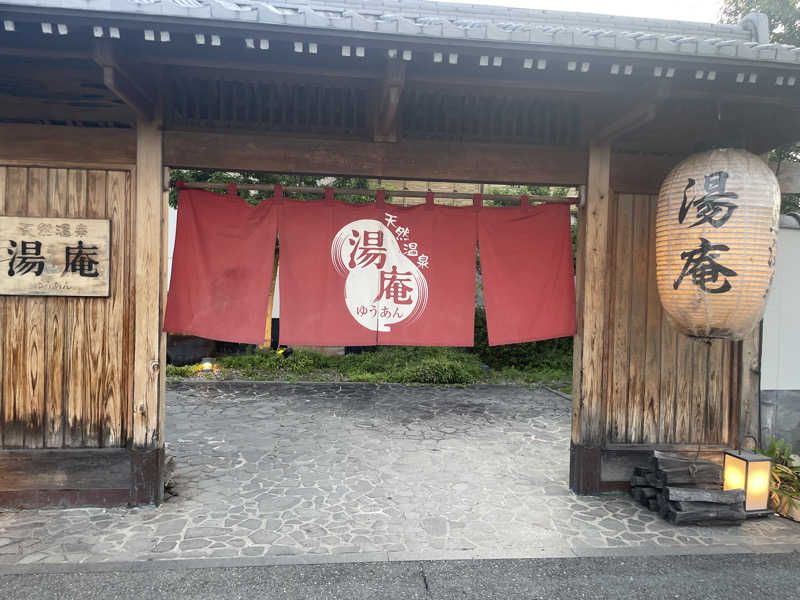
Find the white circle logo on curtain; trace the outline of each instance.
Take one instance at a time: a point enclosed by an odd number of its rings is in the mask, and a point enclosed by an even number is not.
[[[334,237],[331,248],[331,258],[336,271],[345,278],[345,303],[350,313],[359,324],[374,332],[390,332],[391,327],[400,323],[410,324],[417,320],[425,310],[428,298],[428,285],[422,270],[429,268],[429,257],[421,253],[417,243],[410,239],[411,231],[397,223],[397,217],[386,212],[385,223],[372,219],[357,220],[346,225]]]

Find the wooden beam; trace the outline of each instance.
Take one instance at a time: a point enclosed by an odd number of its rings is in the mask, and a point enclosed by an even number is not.
[[[150,66],[163,65],[169,68],[178,67],[175,71],[181,73],[189,71],[217,70],[224,72],[234,72],[258,74],[269,73],[311,77],[363,79],[377,79],[381,77],[381,72],[373,67],[362,65],[355,69],[346,69],[282,63],[272,63],[264,61],[255,62],[250,60],[223,60],[198,57],[188,58],[169,56],[146,56],[137,57],[140,62]]]
[[[86,51],[65,50],[62,48],[44,48],[18,47],[0,46],[0,56],[11,56],[29,58],[45,58],[49,60],[59,60],[63,61],[82,60],[92,60],[92,55]]]
[[[105,128],[88,128],[61,126],[18,124],[0,124],[0,158],[6,164],[38,164],[52,166],[73,166],[80,167],[105,165],[129,168],[136,162],[136,135],[132,129]]]
[[[611,174],[611,187],[617,193],[640,194],[658,194],[661,184],[671,169],[686,157],[675,155],[659,155],[615,153],[612,155]]]
[[[624,113],[620,118],[605,125],[593,136],[593,141],[598,144],[611,143],[617,139],[640,128],[655,119],[657,112],[657,104],[653,102],[646,102]]]
[[[143,93],[123,71],[111,66],[103,66],[103,76],[104,84],[129,106],[134,110],[139,118],[147,121],[152,120],[154,109],[154,102]]]
[[[170,166],[271,171],[285,173],[310,171],[345,175],[378,176],[415,179],[431,179],[434,175],[453,180],[519,183],[550,182],[554,184],[575,185],[585,183],[587,154],[581,149],[516,145],[476,144],[465,145],[445,142],[401,142],[391,145],[368,142],[291,138],[278,138],[227,133],[169,132],[165,136],[165,159]],[[19,124],[0,124],[0,156],[6,163],[63,166],[103,165],[128,168],[136,162],[136,133],[133,129],[73,127]],[[613,189],[627,193],[656,193],[663,178],[682,157],[636,154],[615,154],[612,163]],[[484,155],[491,164],[483,164]]]
[[[477,73],[473,76],[449,74],[444,78],[436,74],[424,71],[413,70],[405,76],[407,84],[428,84],[441,89],[443,85],[449,88],[456,87],[472,90],[481,89],[488,92],[495,90],[500,94],[514,90],[547,92],[560,95],[565,94],[595,97],[599,95],[618,97],[622,88],[628,98],[641,98],[647,95],[647,90],[635,82],[621,82],[615,78],[607,81],[580,82],[564,78],[559,79],[553,78],[548,79],[523,77],[517,78],[504,78],[496,74]],[[384,74],[373,66],[360,65],[356,68],[325,66],[312,66],[305,64],[289,64],[281,62],[254,61],[245,57],[241,60],[220,59],[197,56],[187,57],[168,55],[147,54],[137,56],[137,61],[149,65],[161,65],[198,70],[207,69],[259,73],[270,73],[332,78],[369,79],[380,79]],[[691,92],[688,97],[694,98],[714,96],[703,92]]]
[[[133,259],[135,284],[135,313],[133,427],[133,448],[138,449],[150,449],[163,447],[164,440],[161,432],[160,405],[164,400],[161,396],[160,371],[167,366],[163,354],[161,324],[163,241],[163,229],[166,209],[162,185],[162,134],[158,123],[139,121],[137,125],[137,150],[135,204],[136,215],[135,228],[135,255]]]
[[[586,183],[588,158],[586,150],[579,148],[509,144],[469,143],[401,140],[393,144],[385,144],[362,140],[344,140],[212,132],[166,131],[164,135],[164,159],[167,166],[178,168],[203,168],[223,170],[249,170],[282,173],[375,177],[398,179],[523,184],[581,185]],[[612,164],[613,190],[626,193],[657,193],[666,174],[683,157],[620,153],[614,154]]]
[[[585,150],[566,147],[475,143],[410,141],[402,140],[390,145],[360,140],[341,140],[244,134],[165,131],[164,165],[180,168],[205,168],[225,170],[252,170],[279,173],[316,174],[421,180],[478,182],[518,184],[533,183],[560,185],[577,185],[585,182],[587,158]]]
[[[375,118],[374,142],[397,142],[397,127],[396,118],[405,81],[406,69],[406,63],[398,59],[390,59],[387,63],[386,71],[379,94],[378,107]]]
[[[156,105],[155,101],[133,78],[129,69],[120,66],[115,52],[107,40],[96,40],[94,59],[102,67],[104,84],[122,100],[135,111],[138,117],[145,121],[152,121]]]
[[[449,89],[457,88],[474,91],[479,88],[482,92],[500,95],[512,93],[540,93],[555,96],[569,95],[571,100],[580,97],[596,98],[600,96],[615,98],[623,91],[628,99],[642,99],[649,91],[633,82],[608,81],[588,83],[565,79],[548,79],[523,77],[517,78],[504,78],[495,74],[480,73],[473,76],[450,74],[446,77],[423,71],[411,70],[405,76],[406,84],[437,89],[445,87]],[[237,71],[239,76],[245,76],[249,72],[255,77],[262,77],[266,74],[282,74],[296,76],[367,80],[380,80],[385,74],[374,66],[360,65],[356,68],[329,66],[313,66],[306,64],[273,63],[265,61],[218,59],[195,56],[190,58],[177,56],[141,55],[136,60],[149,66],[162,65],[182,73],[189,71],[217,70],[223,72]]]
[[[659,107],[671,94],[671,82],[663,81],[644,86],[641,93],[644,99],[624,110],[621,116],[612,121],[605,124],[591,137],[596,144],[612,143],[616,140],[634,131],[655,120]]]

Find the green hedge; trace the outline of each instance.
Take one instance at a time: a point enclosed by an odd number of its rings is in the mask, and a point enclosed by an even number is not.
[[[572,338],[492,347],[488,345],[485,314],[484,309],[477,309],[475,323],[475,348],[407,347],[380,347],[340,356],[326,356],[316,352],[299,350],[285,356],[269,350],[255,350],[247,353],[219,357],[216,362],[220,370],[212,377],[263,380],[287,380],[379,382],[411,384],[469,384],[488,381],[498,383],[546,383],[567,391],[570,387],[572,367]],[[169,378],[208,377],[192,366],[176,367],[169,365],[167,372]]]
[[[542,341],[489,347],[485,312],[484,308],[476,308],[474,350],[479,356],[483,362],[493,369],[513,368],[524,369],[532,367],[571,371],[572,365],[573,337],[568,337]]]

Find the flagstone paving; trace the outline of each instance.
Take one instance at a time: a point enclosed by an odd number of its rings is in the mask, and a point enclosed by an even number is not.
[[[0,564],[181,559],[254,559],[283,561],[372,560],[572,556],[576,555],[798,549],[800,525],[778,518],[747,522],[743,526],[677,527],[663,522],[625,496],[577,497],[568,490],[570,402],[548,390],[497,386],[439,387],[352,384],[206,383],[172,385],[167,392],[167,436],[170,454],[176,458],[175,495],[160,507],[15,511],[0,513]]]

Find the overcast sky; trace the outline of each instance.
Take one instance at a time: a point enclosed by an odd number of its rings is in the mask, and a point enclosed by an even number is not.
[[[448,0],[446,1],[470,4],[481,4],[567,11],[589,12],[627,16],[644,17],[718,23],[722,0],[556,0]]]

